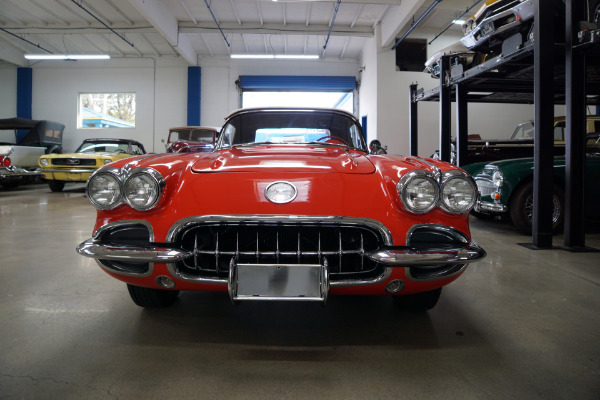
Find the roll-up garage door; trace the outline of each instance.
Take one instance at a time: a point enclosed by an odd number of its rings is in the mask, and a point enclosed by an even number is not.
[[[271,91],[284,90],[293,91],[297,90],[306,91],[353,91],[356,87],[356,80],[354,76],[283,76],[261,75],[241,75],[238,82],[240,88],[244,91]]]

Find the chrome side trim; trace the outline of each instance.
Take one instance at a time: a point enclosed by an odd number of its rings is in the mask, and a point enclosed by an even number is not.
[[[391,266],[433,266],[449,264],[465,264],[478,261],[486,256],[486,252],[479,246],[472,242],[462,248],[444,249],[435,249],[420,251],[412,249],[402,249],[382,250],[367,255],[370,259],[383,264]]]
[[[41,172],[44,173],[53,173],[57,172],[62,173],[91,173],[95,172],[95,168],[97,167],[91,167],[88,169],[42,169]]]
[[[98,240],[105,234],[109,231],[121,226],[134,225],[144,225],[148,229],[149,233],[149,242],[154,242],[154,234],[152,226],[147,220],[135,219],[128,220],[122,220],[114,222],[109,223],[99,228],[94,232],[93,237],[94,240]]]
[[[77,246],[76,251],[81,255],[96,259],[113,260],[117,261],[134,262],[167,263],[176,262],[194,255],[192,253],[179,250],[157,247],[118,246],[102,244],[93,239],[89,239]]]
[[[309,223],[321,223],[325,224],[330,223],[337,223],[346,225],[367,226],[379,232],[386,246],[390,246],[393,244],[391,234],[385,225],[376,220],[366,218],[350,217],[328,216],[312,216],[290,215],[207,215],[186,218],[178,221],[169,229],[166,240],[167,243],[172,243],[181,231],[191,224],[204,223],[241,223],[248,224],[271,223],[292,223],[296,224]]]

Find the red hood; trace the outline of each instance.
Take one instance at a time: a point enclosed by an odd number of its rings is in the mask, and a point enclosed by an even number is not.
[[[270,147],[256,147],[236,148],[211,154],[211,156],[203,158],[194,164],[192,170],[196,172],[267,172],[271,171],[286,172],[298,172],[372,174],[376,169],[364,153],[348,151],[341,148],[329,147]]]

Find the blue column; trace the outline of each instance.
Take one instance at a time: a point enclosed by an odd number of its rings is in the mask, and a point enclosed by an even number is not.
[[[31,119],[32,117],[32,68],[21,68],[17,68],[17,117]],[[17,133],[17,142],[18,144],[29,130],[19,130]]]
[[[191,66],[188,69],[188,90],[187,113],[187,124],[190,126],[197,126],[201,125],[201,67]]]

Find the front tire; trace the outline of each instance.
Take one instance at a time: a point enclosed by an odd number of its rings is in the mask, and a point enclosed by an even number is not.
[[[53,192],[60,192],[64,189],[65,183],[64,181],[62,181],[52,180],[48,182],[50,190]]]
[[[144,308],[163,308],[171,306],[176,300],[180,292],[176,290],[165,290],[141,287],[127,284],[128,291],[132,300],[137,305]]]
[[[509,205],[509,213],[514,226],[519,230],[527,235],[531,235],[532,231],[533,209],[533,182],[529,182],[520,188],[515,194]],[[553,192],[553,204],[552,227],[553,232],[557,233],[562,231],[564,220],[564,194],[560,186],[554,185]]]
[[[441,294],[442,287],[431,291],[407,295],[394,296],[394,302],[397,307],[403,310],[413,313],[425,312],[433,308],[437,303]]]

